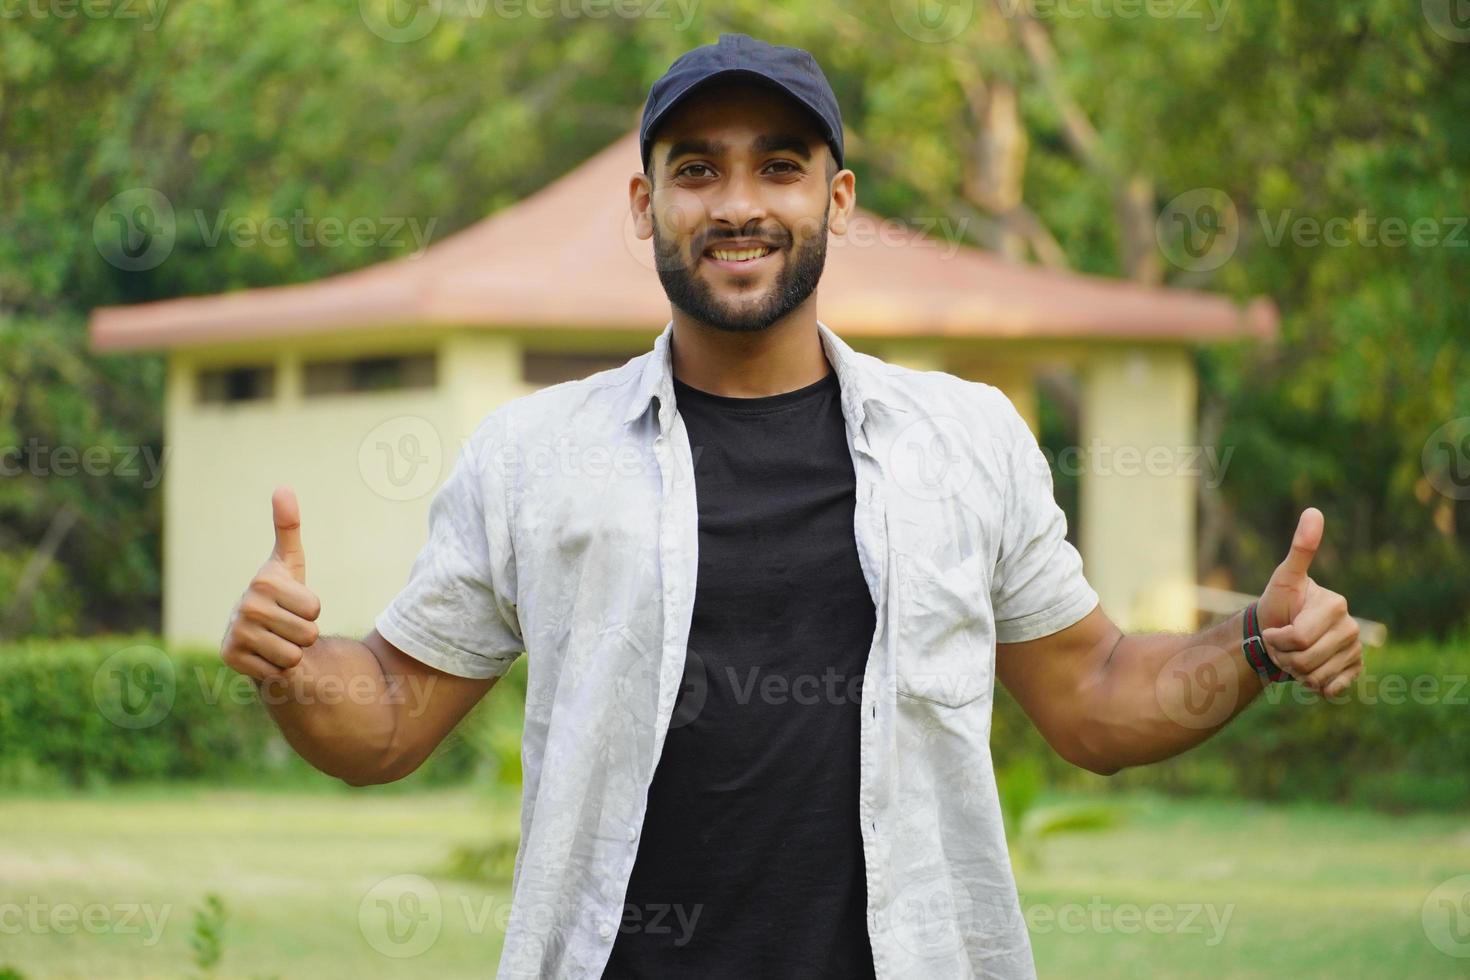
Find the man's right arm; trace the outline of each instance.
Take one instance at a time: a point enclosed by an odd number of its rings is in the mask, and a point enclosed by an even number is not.
[[[220,651],[224,663],[253,679],[268,710],[292,748],[320,771],[356,786],[390,782],[411,774],[499,678],[467,678],[441,671],[407,654],[373,630],[361,641],[345,637],[321,637],[315,622],[320,612],[320,601],[305,585],[305,557],[301,542],[299,508],[292,492],[282,487],[272,497],[276,545],[235,608]]]

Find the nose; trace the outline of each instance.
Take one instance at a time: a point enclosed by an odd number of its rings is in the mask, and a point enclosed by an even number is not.
[[[723,183],[710,205],[710,217],[715,223],[741,229],[759,225],[767,216],[759,191],[759,183],[756,176],[743,167],[737,165],[731,168],[730,174]]]

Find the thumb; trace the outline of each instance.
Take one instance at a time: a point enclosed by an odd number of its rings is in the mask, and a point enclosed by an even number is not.
[[[1322,539],[1324,526],[1324,517],[1321,511],[1310,506],[1302,513],[1287,556],[1282,562],[1273,578],[1273,584],[1292,584],[1305,579]],[[1285,580],[1275,581],[1283,576]]]
[[[272,556],[286,565],[292,576],[297,582],[305,584],[305,557],[300,534],[300,510],[295,494],[289,487],[281,486],[276,489],[272,496],[273,521],[275,529],[275,541]]]

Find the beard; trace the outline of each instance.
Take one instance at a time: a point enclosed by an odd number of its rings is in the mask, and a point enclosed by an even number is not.
[[[661,237],[657,216],[653,217],[653,239],[657,271],[670,303],[691,318],[715,329],[730,332],[757,332],[768,328],[789,314],[808,299],[819,282],[825,263],[829,201],[817,232],[798,248],[792,236],[782,228],[782,238],[763,236],[781,246],[786,259],[767,294],[752,302],[728,302],[716,296],[708,281],[695,275],[703,249],[690,261],[680,254],[680,244]]]

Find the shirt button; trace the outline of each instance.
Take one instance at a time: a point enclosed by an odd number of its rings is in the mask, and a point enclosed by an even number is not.
[[[627,838],[629,842],[633,842],[637,840],[639,832],[637,828],[632,828],[630,827],[628,831]]]
[[[612,936],[614,931],[614,926],[610,923],[604,922],[598,927],[599,935],[603,938],[608,938]]]

